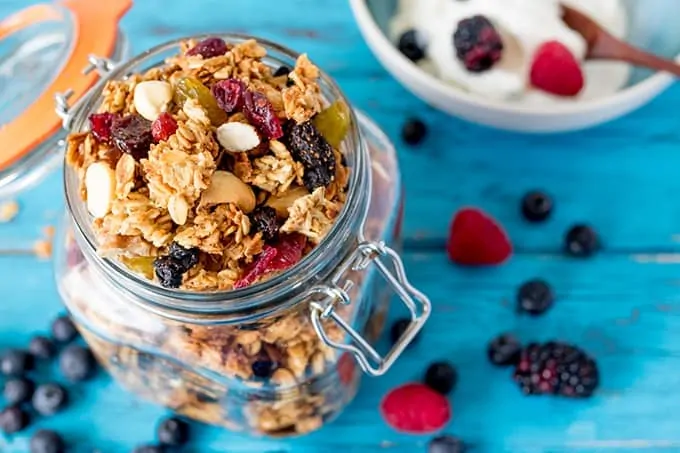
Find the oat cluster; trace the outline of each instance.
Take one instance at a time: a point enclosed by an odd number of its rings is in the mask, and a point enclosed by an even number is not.
[[[294,68],[272,69],[261,60],[267,53],[254,39],[232,46],[216,37],[204,41],[183,43],[180,54],[167,60],[163,66],[106,84],[98,112],[89,117],[90,130],[68,136],[67,162],[79,175],[81,196],[92,216],[100,255],[118,259],[132,270],[157,281],[161,286],[199,291],[227,290],[249,284],[266,279],[296,263],[287,257],[307,254],[329,231],[345,202],[349,173],[339,148],[350,122],[345,105],[337,102],[328,106],[319,89],[319,71],[304,54],[299,57]]]

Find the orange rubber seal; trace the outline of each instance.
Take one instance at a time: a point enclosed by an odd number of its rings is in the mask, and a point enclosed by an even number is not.
[[[68,61],[61,72],[44,91],[39,98],[15,119],[0,128],[0,170],[5,169],[19,160],[57,132],[61,126],[61,121],[54,111],[54,95],[72,89],[74,94],[71,99],[76,100],[83,96],[93,85],[98,77],[96,73],[85,75],[81,73],[88,61],[88,55],[92,54],[108,57],[112,55],[116,46],[118,35],[118,21],[132,5],[132,0],[106,0],[102,1],[84,0],[62,0],[59,4],[71,13],[73,26],[73,47]],[[0,22],[0,39],[28,26],[48,21],[63,19],[65,9],[43,4],[28,8]]]

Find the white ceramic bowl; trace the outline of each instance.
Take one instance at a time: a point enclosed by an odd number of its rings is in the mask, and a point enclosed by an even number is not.
[[[397,4],[397,0],[350,0],[354,15],[365,40],[375,55],[387,70],[408,89],[430,105],[458,117],[477,123],[508,130],[541,133],[573,131],[597,125],[619,117],[634,110],[648,102],[672,84],[675,78],[665,73],[656,73],[643,69],[634,69],[626,87],[613,94],[602,98],[547,105],[530,105],[486,99],[443,82],[424,71],[403,56],[388,38],[386,31]],[[624,0],[629,22],[627,40],[631,43],[651,52],[671,58],[680,54],[680,29],[674,21],[680,16],[680,0]]]

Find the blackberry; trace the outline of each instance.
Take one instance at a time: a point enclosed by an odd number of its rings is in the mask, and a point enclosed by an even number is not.
[[[274,239],[278,236],[278,229],[279,227],[275,209],[268,206],[262,206],[257,208],[249,215],[252,227],[253,227],[255,232],[261,232],[265,241],[270,241]]]
[[[504,334],[497,337],[490,342],[487,348],[487,354],[491,363],[498,366],[503,366],[516,365],[519,361],[521,350],[521,344],[515,337],[509,334]]]
[[[57,433],[53,431],[43,429],[38,431],[31,437],[30,444],[30,453],[63,453],[65,450],[65,445],[61,436]]]
[[[63,344],[68,343],[72,341],[78,336],[78,332],[69,315],[62,315],[54,320],[51,326],[51,330],[52,336],[56,341]]]
[[[170,245],[168,254],[171,257],[181,265],[182,269],[186,272],[197,264],[199,259],[199,248],[194,248],[188,249],[184,248],[178,244],[174,242]]]
[[[594,254],[599,248],[599,239],[595,231],[590,226],[582,224],[576,224],[567,233],[565,239],[565,249],[568,254],[575,257],[588,257]]]
[[[390,340],[393,345],[399,341],[408,327],[411,321],[409,318],[403,318],[394,322],[391,327],[390,332]],[[413,346],[418,340],[420,336],[420,332],[411,342],[408,347]]]
[[[33,369],[34,365],[33,356],[24,351],[15,349],[12,349],[5,352],[3,356],[0,359],[0,372],[6,376],[19,376]]]
[[[11,406],[0,411],[0,430],[6,434],[11,434],[16,433],[24,429],[29,423],[29,414],[17,406]]]
[[[32,406],[39,414],[47,416],[52,415],[58,412],[66,406],[68,399],[68,395],[65,389],[57,383],[49,383],[38,386],[33,395],[32,400]]]
[[[155,273],[158,278],[161,285],[166,288],[177,288],[181,285],[184,272],[185,272],[181,262],[179,262],[170,256],[162,256],[155,259],[153,263]]]
[[[417,62],[421,60],[425,57],[425,53],[418,31],[411,29],[404,32],[400,37],[397,46],[398,50],[406,57],[413,62]]]
[[[307,189],[312,193],[316,188],[328,186],[332,180],[335,174],[335,157],[333,149],[323,136],[309,120],[307,122],[299,124],[292,124],[287,130],[288,147],[292,157],[303,165],[304,169],[303,182]]]
[[[485,16],[477,15],[460,21],[453,37],[453,43],[458,58],[470,72],[483,72],[490,69],[501,59],[504,46],[500,35],[492,23]]]
[[[152,123],[138,115],[129,115],[113,122],[111,129],[111,136],[114,144],[121,152],[129,154],[137,161],[147,157],[151,146],[154,142],[152,131]]]
[[[526,220],[533,222],[541,222],[547,219],[551,214],[553,206],[551,198],[545,193],[538,191],[533,191],[528,193],[522,198],[521,211]]]
[[[36,336],[31,339],[28,347],[29,351],[35,358],[42,359],[49,359],[53,357],[55,352],[55,346],[51,339],[44,336]]]
[[[428,453],[464,453],[468,450],[465,445],[461,440],[450,435],[443,435],[433,438],[428,444]]]
[[[61,354],[59,358],[59,364],[60,370],[65,378],[72,382],[78,382],[85,381],[93,375],[96,364],[94,357],[88,348],[75,344],[67,347]]]
[[[458,377],[456,370],[452,365],[446,362],[435,362],[429,366],[425,374],[424,383],[432,389],[441,394],[446,395],[451,392],[457,383]]]
[[[6,381],[3,390],[3,395],[7,404],[12,405],[17,405],[29,401],[31,398],[35,388],[35,384],[31,380],[24,378],[14,378]]]
[[[402,128],[401,134],[402,140],[406,143],[410,145],[418,145],[423,141],[427,134],[427,127],[424,122],[417,118],[409,118],[404,124]]]
[[[163,445],[172,446],[181,446],[186,444],[189,439],[189,424],[186,422],[177,418],[172,417],[161,422],[157,429],[157,434],[159,442]]]
[[[517,308],[519,312],[524,312],[534,316],[541,315],[553,305],[555,298],[554,294],[548,283],[542,280],[536,279],[524,283],[519,289],[517,295]]]
[[[543,344],[532,343],[522,350],[519,362],[514,370],[514,380],[526,395],[550,394],[573,398],[583,398],[591,396],[599,384],[599,373],[596,362],[585,352],[577,347],[567,344],[553,341]]]

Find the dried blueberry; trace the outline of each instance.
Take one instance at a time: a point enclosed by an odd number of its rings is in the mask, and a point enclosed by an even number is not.
[[[11,406],[0,411],[0,430],[6,434],[12,434],[22,430],[29,424],[29,414],[17,406]]]
[[[261,232],[264,239],[268,241],[275,239],[277,236],[279,227],[276,214],[276,210],[267,206],[262,206],[255,209],[250,215],[251,224],[255,232]]]
[[[186,444],[189,439],[189,424],[186,422],[180,419],[172,417],[165,420],[160,423],[157,429],[157,434],[159,442],[163,445],[172,446],[181,446]]]
[[[96,364],[94,357],[89,349],[79,345],[73,344],[63,350],[59,358],[59,364],[60,370],[65,378],[72,382],[78,382],[86,380],[92,376],[94,372]]]
[[[268,358],[263,358],[252,363],[251,367],[254,375],[259,378],[266,379],[271,377],[274,372],[277,368],[277,364],[273,361]]]
[[[449,435],[442,435],[432,439],[428,445],[428,453],[464,453],[468,450],[465,445],[461,440]]]
[[[425,54],[419,33],[415,30],[411,29],[403,33],[400,37],[397,46],[400,52],[409,59],[414,62],[417,62],[425,57]]]
[[[450,364],[446,362],[435,362],[427,368],[424,379],[424,383],[429,387],[439,393],[445,395],[451,392],[457,383],[458,377],[456,369]]]
[[[44,336],[34,336],[30,341],[29,346],[29,351],[35,358],[42,359],[48,359],[53,357],[55,350],[55,346],[52,340]]]
[[[188,56],[200,55],[204,58],[211,58],[226,54],[227,50],[228,50],[226,42],[222,39],[218,37],[210,37],[201,41],[193,48],[187,51]]]
[[[29,401],[31,398],[35,389],[35,384],[30,380],[26,378],[13,378],[6,381],[3,390],[3,395],[7,404],[12,405],[20,404]]]
[[[48,430],[39,430],[31,437],[30,444],[30,453],[63,453],[65,450],[65,444],[61,436],[56,432]]]
[[[34,361],[32,356],[26,352],[21,350],[12,349],[7,351],[6,351],[0,360],[0,370],[4,376],[16,376],[21,375],[33,369],[34,365]]]
[[[417,118],[411,118],[404,123],[401,133],[402,140],[406,143],[414,146],[419,144],[423,141],[427,134],[427,127],[424,122]]]
[[[226,112],[231,113],[242,108],[244,100],[244,94],[246,90],[245,84],[241,81],[237,79],[228,79],[216,83],[212,88],[211,91],[217,102],[218,106]]]
[[[195,248],[187,249],[183,247],[176,243],[172,243],[169,248],[169,256],[179,263],[184,272],[186,272],[197,264],[199,259],[199,249]]]
[[[51,328],[51,332],[54,339],[58,342],[63,344],[68,343],[72,341],[78,336],[78,332],[74,324],[71,319],[69,315],[62,315],[53,321]]]
[[[166,288],[177,288],[181,285],[184,272],[185,272],[183,265],[179,262],[170,256],[162,256],[155,259],[153,263],[155,273],[158,278],[161,285]]]
[[[250,123],[254,126],[265,136],[269,139],[277,139],[283,137],[283,132],[280,120],[276,115],[272,104],[264,94],[258,92],[246,91],[243,96],[243,112]]]
[[[32,406],[39,414],[47,416],[55,414],[65,407],[68,401],[68,395],[65,389],[61,385],[54,383],[49,383],[38,386],[33,395],[32,400]]]
[[[329,185],[335,174],[336,163],[333,149],[320,132],[316,128],[310,121],[299,124],[293,124],[289,127],[288,136],[288,147],[294,159],[302,164],[305,170],[303,177],[303,181],[308,190],[312,191],[319,187],[324,187]]]
[[[152,123],[137,115],[129,115],[113,122],[111,129],[111,136],[115,145],[121,152],[129,154],[136,160],[147,158],[151,146],[154,142],[152,131]]]

